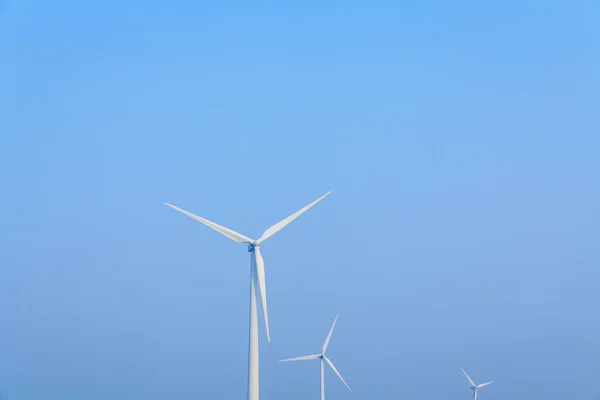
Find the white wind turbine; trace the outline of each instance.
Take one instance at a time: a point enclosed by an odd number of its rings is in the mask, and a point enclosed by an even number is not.
[[[324,367],[325,363],[328,364],[335,373],[341,380],[350,391],[352,391],[348,385],[329,358],[326,357],[325,354],[331,338],[332,334],[334,328],[338,318],[339,313],[336,317],[327,337],[323,345],[321,353],[312,355],[282,360],[279,362],[298,361],[311,360],[316,359],[320,359],[320,376],[321,400],[325,400],[324,381]]]
[[[469,388],[474,391],[474,395],[473,400],[477,400],[477,396],[478,392],[479,389],[494,383],[494,381],[488,382],[482,384],[476,385],[472,379],[467,374],[462,367],[460,367],[462,371],[467,378],[469,382],[472,386]]]
[[[250,301],[249,353],[248,389],[247,396],[248,400],[259,400],[259,373],[258,340],[258,316],[256,296],[256,286],[258,285],[261,295],[267,339],[270,343],[270,336],[268,319],[264,264],[260,251],[261,244],[331,193],[330,191],[300,210],[284,219],[266,230],[258,240],[251,239],[239,233],[222,226],[167,203],[166,205],[206,225],[227,237],[237,242],[244,243],[248,243],[248,250],[251,254]]]

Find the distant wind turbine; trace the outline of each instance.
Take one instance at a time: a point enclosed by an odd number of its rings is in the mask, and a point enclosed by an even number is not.
[[[476,385],[474,382],[468,375],[462,367],[460,367],[462,371],[467,378],[469,382],[471,385],[470,389],[474,390],[474,395],[473,400],[477,400],[477,396],[478,392],[479,389],[494,383],[494,381],[488,382],[482,384]]]
[[[336,323],[338,318],[339,313],[336,317],[327,337],[323,345],[321,353],[312,355],[282,360],[279,362],[300,361],[318,359],[320,359],[320,365],[321,379],[320,383],[321,393],[321,400],[325,400],[324,381],[324,367],[325,363],[328,364],[335,373],[350,391],[352,391],[348,385],[329,358],[328,359],[325,355],[327,349]]]
[[[251,254],[250,301],[249,353],[248,387],[247,400],[259,400],[259,374],[258,341],[258,316],[256,296],[256,286],[258,285],[261,295],[267,339],[270,343],[270,335],[268,318],[265,279],[264,262],[260,252],[260,248],[261,244],[331,193],[331,191],[266,230],[258,240],[251,239],[239,233],[179,208],[168,203],[166,205],[206,225],[227,237],[237,242],[244,243],[248,243],[248,250]]]

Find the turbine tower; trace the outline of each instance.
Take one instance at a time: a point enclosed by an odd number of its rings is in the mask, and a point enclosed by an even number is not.
[[[249,357],[248,385],[247,400],[259,400],[259,374],[258,329],[258,314],[256,296],[256,286],[260,290],[266,333],[268,341],[270,342],[270,335],[268,318],[264,263],[260,250],[260,246],[268,239],[331,193],[330,191],[298,211],[266,230],[258,240],[251,239],[239,233],[167,203],[166,205],[204,224],[225,236],[237,242],[244,243],[248,243],[248,250],[251,254],[250,281]]]
[[[324,381],[324,367],[326,363],[335,373],[350,391],[352,391],[348,385],[329,358],[325,354],[329,344],[332,334],[334,328],[338,318],[339,313],[336,317],[323,345],[321,353],[312,355],[282,360],[279,362],[300,361],[318,359],[320,360],[320,378],[321,400],[325,400]]]
[[[460,367],[462,371],[467,378],[469,382],[471,385],[470,389],[474,391],[474,395],[473,400],[477,400],[477,396],[478,392],[479,389],[494,383],[494,381],[488,382],[482,384],[476,385],[472,379],[467,374],[462,367]]]

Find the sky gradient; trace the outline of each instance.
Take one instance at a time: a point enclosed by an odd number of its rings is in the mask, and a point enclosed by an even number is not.
[[[470,399],[471,393],[458,365],[462,365],[476,382],[497,381],[480,392],[481,400],[600,400],[600,114],[600,4],[594,1],[420,2],[263,2],[108,1],[91,4],[80,1],[0,0],[0,398],[10,400],[241,399],[246,397],[249,255],[245,248],[165,206],[164,200],[252,237],[329,190],[331,195],[263,245],[272,340],[268,346],[260,321],[262,399],[318,399],[319,362],[277,364],[280,359],[318,352],[337,311],[340,315],[328,353],[353,390],[350,394],[330,371],[325,372],[327,399]]]

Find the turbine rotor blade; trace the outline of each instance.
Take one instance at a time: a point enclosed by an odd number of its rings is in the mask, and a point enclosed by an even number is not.
[[[317,359],[322,355],[318,354],[313,355],[305,356],[293,358],[282,360],[278,361],[280,362],[299,361],[310,360]]]
[[[303,208],[279,222],[266,230],[261,237],[256,241],[260,244],[275,234],[298,217],[316,204],[329,195],[331,192],[330,190],[329,192],[315,200]]]
[[[252,243],[253,240],[239,233],[208,220],[165,202],[166,205],[206,225],[225,236],[237,242],[246,243]]]
[[[477,387],[478,389],[486,386],[491,384],[495,382],[496,381],[490,381],[492,382],[488,382],[478,385]]]
[[[267,304],[266,286],[264,265],[264,261],[261,254],[258,246],[254,246],[254,254],[256,270],[258,283],[261,296],[262,305],[263,311],[266,330],[267,338],[270,344],[270,335]]]
[[[339,312],[336,316],[332,326],[324,343],[322,349],[324,355],[326,351],[328,346],[335,326],[339,315]]]
[[[472,386],[477,387],[477,386],[473,381],[468,375],[462,367],[460,367],[460,368],[464,374],[465,375]]]
[[[350,391],[351,391],[350,387],[348,385],[336,368],[330,360],[325,356],[323,356],[323,357],[326,362],[332,369],[340,379],[345,385],[348,389]]]

